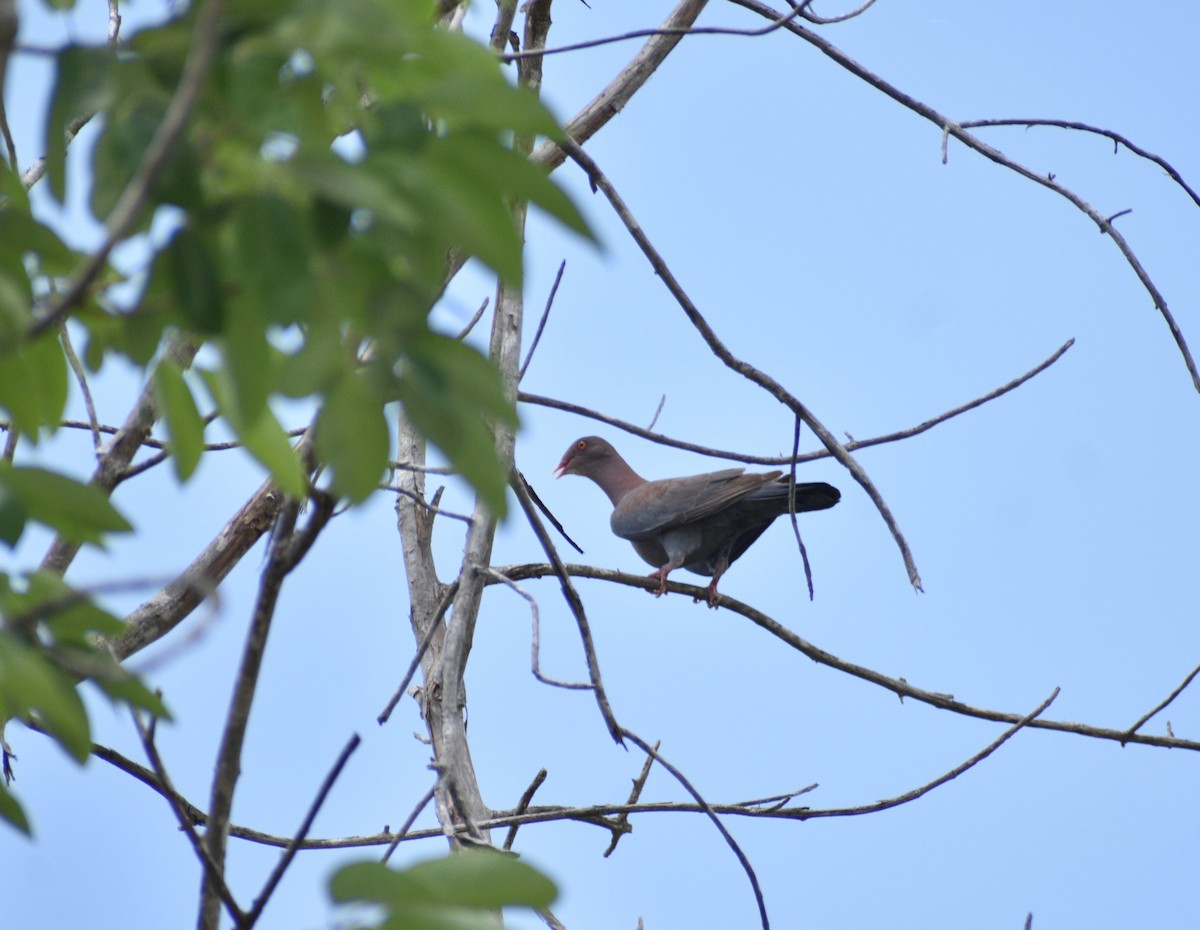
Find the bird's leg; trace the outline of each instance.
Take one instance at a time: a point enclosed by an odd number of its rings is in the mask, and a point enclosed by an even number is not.
[[[658,591],[650,591],[656,597],[660,597],[666,593],[667,576],[674,567],[670,562],[654,572],[649,573],[648,578],[657,578],[659,581]]]
[[[730,565],[726,558],[722,557],[717,560],[714,565],[714,570],[711,582],[707,589],[708,598],[707,602],[710,609],[714,609],[718,607],[718,598],[717,585],[719,580]]]

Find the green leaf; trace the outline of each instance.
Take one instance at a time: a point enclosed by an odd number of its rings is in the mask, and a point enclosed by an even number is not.
[[[307,320],[312,302],[311,263],[313,247],[308,218],[287,199],[271,195],[251,195],[238,200],[225,223],[230,240],[224,251],[223,269],[233,278],[233,285],[240,295],[244,295],[264,321],[285,324]]]
[[[270,349],[266,336],[265,322],[256,315],[258,310],[253,301],[239,298],[233,301],[226,319],[226,332],[220,342],[224,368],[228,374],[237,417],[241,423],[255,423],[265,409],[270,391],[272,370]]]
[[[145,711],[158,719],[171,720],[171,715],[159,695],[152,691],[139,679],[113,662],[108,672],[93,676],[90,680],[110,699]]]
[[[414,341],[401,370],[399,393],[408,415],[419,430],[439,447],[498,517],[503,517],[506,511],[507,473],[496,452],[494,439],[488,423],[494,421],[515,429],[517,416],[511,402],[506,399],[499,374],[491,363],[477,352],[453,339],[432,333]]]
[[[418,863],[407,870],[409,876],[418,881],[439,901],[486,909],[518,905],[540,908],[548,907],[557,895],[555,884],[531,866],[514,857],[486,850],[467,849],[448,857]]]
[[[520,282],[522,269],[522,247],[511,209],[504,196],[504,190],[493,177],[463,170],[463,166],[441,156],[454,150],[443,138],[431,143],[418,159],[386,159],[387,170],[399,178],[424,207],[422,214],[431,227],[448,241],[456,243],[483,261],[509,282]]]
[[[367,901],[401,907],[408,901],[431,901],[432,897],[421,884],[415,881],[404,871],[395,870],[379,862],[356,862],[341,868],[330,879],[330,890],[333,900],[338,902]]]
[[[155,373],[155,389],[158,406],[165,416],[175,472],[180,481],[186,481],[194,471],[203,452],[205,425],[181,370],[177,363],[169,358],[163,358]]]
[[[438,158],[444,163],[474,177],[490,179],[509,196],[531,201],[567,226],[588,239],[594,238],[585,220],[565,193],[552,182],[546,169],[530,161],[525,157],[481,134],[458,133],[446,137],[439,146]]]
[[[36,571],[27,576],[25,593],[10,595],[3,607],[3,612],[10,616],[44,606],[49,611],[42,621],[57,643],[86,648],[90,652],[95,652],[91,634],[97,633],[109,635],[124,630],[123,623],[66,583],[61,576],[52,571]]]
[[[201,371],[207,386],[229,425],[247,450],[266,468],[285,493],[301,500],[308,492],[307,478],[290,439],[267,404],[263,407],[257,419],[251,423],[243,422],[239,416],[228,371]]]
[[[0,817],[21,832],[28,836],[32,835],[31,826],[21,806],[0,781]]]
[[[24,343],[12,352],[0,354],[0,406],[8,410],[16,427],[36,443],[41,426],[57,428],[67,401],[68,389],[68,374],[65,356],[56,332],[47,332],[31,343]]]
[[[71,120],[90,116],[107,107],[112,100],[112,87],[109,79],[115,59],[112,50],[105,46],[94,47],[68,46],[59,53],[57,73],[49,119],[46,125],[45,151],[48,177],[51,193],[61,204],[65,195],[65,161],[66,145],[65,132]],[[73,4],[62,4],[61,0],[56,4],[66,8]]]
[[[64,749],[79,762],[86,760],[91,748],[90,732],[87,715],[73,681],[38,649],[23,642],[13,634],[0,633],[0,699],[11,714],[23,714],[33,710],[38,713],[47,730]]]
[[[141,164],[145,153],[163,121],[168,103],[167,95],[147,97],[153,90],[148,69],[122,63],[126,72],[120,93],[130,95],[116,100],[106,119],[103,132],[97,142],[93,157],[93,179],[90,204],[96,217],[105,217],[110,213]],[[187,136],[179,140],[169,154],[154,187],[152,199],[139,217],[136,229],[145,229],[153,215],[154,205],[174,204],[196,212],[203,206],[198,164]]]
[[[340,902],[365,901],[383,905],[389,913],[382,928],[411,930],[495,930],[495,910],[509,906],[548,907],[557,895],[555,885],[537,870],[511,856],[485,850],[463,850],[447,857],[420,863],[400,872],[379,863],[365,862],[352,864],[335,872],[330,884],[332,899]]]
[[[28,514],[19,498],[5,485],[0,482],[0,540],[8,544],[10,548],[15,546],[23,533]]]
[[[46,524],[75,542],[99,542],[104,532],[128,532],[133,528],[112,505],[106,495],[96,487],[78,482],[64,475],[38,468],[0,463],[0,485],[18,500],[30,518]]]
[[[362,375],[347,374],[327,393],[317,421],[316,438],[318,454],[333,469],[335,490],[359,503],[375,490],[386,467],[389,447],[389,433],[381,399],[368,392]]]
[[[184,319],[189,326],[203,334],[220,334],[225,321],[216,266],[204,237],[194,226],[190,225],[179,230],[165,250],[164,256],[173,286],[175,299]]]

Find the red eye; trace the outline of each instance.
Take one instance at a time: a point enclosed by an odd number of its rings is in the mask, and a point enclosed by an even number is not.
[[[577,449],[582,452],[587,446],[586,442],[582,440],[577,442]]]

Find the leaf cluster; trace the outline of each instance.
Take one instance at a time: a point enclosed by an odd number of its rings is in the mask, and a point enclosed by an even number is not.
[[[499,925],[495,915],[501,908],[519,906],[543,909],[551,904],[557,893],[554,884],[537,870],[513,856],[490,850],[466,848],[448,857],[421,862],[405,870],[396,870],[380,863],[362,862],[343,867],[332,878],[330,884],[332,897],[336,902],[379,905],[383,911],[383,921],[373,925],[382,930],[492,930]]]
[[[429,316],[461,254],[474,256],[511,284],[522,277],[522,243],[512,206],[529,201],[586,237],[584,219],[543,170],[513,150],[514,136],[559,137],[561,130],[535,95],[508,82],[491,52],[464,36],[437,30],[428,0],[229,0],[214,34],[200,4],[113,47],[72,44],[58,51],[45,140],[47,188],[57,202],[82,202],[103,223],[134,202],[138,210],[128,234],[135,266],[88,272],[88,259],[38,216],[14,166],[0,166],[0,417],[11,436],[35,445],[59,427],[68,401],[70,372],[62,339],[69,332],[92,373],[116,359],[144,371],[163,421],[177,478],[189,480],[206,454],[206,432],[218,420],[293,498],[308,495],[312,462],[302,458],[277,414],[284,402],[315,414],[312,448],[334,494],[358,503],[376,489],[385,472],[391,443],[387,406],[398,403],[496,514],[505,512],[506,474],[495,450],[494,427],[516,427],[515,407],[492,363],[478,351],[431,328]],[[90,750],[88,723],[75,684],[90,678],[110,695],[161,714],[161,704],[93,645],[120,623],[51,574],[0,575],[0,720],[20,717],[36,722],[78,760]],[[101,489],[46,469],[0,462],[0,541],[13,548],[31,522],[45,525],[67,540],[98,545],[108,533],[132,530]],[[70,155],[90,160],[84,171],[67,172],[68,138],[86,118],[99,129],[95,146]],[[167,139],[164,126],[197,72],[202,79],[181,135]],[[11,795],[0,790],[0,815],[25,830],[28,823]],[[211,64],[200,72],[188,66],[203,46]],[[71,189],[79,177],[89,178],[86,192]],[[49,313],[63,325],[42,326]]]

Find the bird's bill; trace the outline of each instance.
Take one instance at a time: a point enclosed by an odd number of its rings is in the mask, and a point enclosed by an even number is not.
[[[567,474],[567,469],[570,463],[568,458],[564,458],[552,471],[557,480]]]

